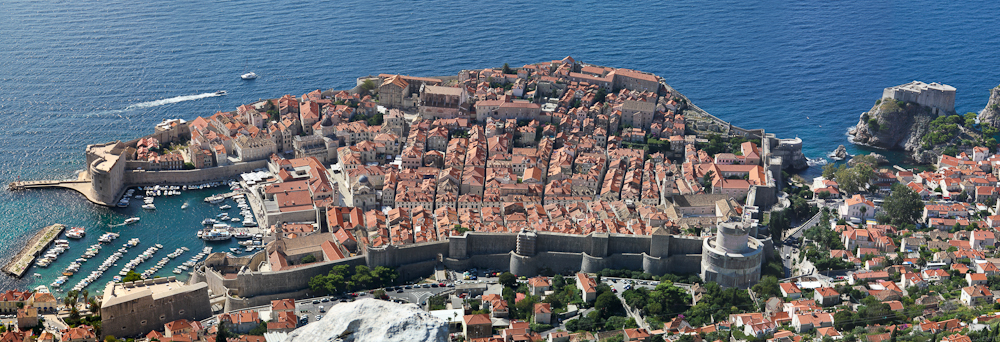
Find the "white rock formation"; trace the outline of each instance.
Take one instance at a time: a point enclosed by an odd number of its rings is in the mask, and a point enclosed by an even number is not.
[[[401,304],[368,298],[349,303],[344,303],[333,306],[319,322],[311,323],[290,333],[284,342],[339,342],[392,341],[449,341],[448,323],[429,314],[413,304]]]

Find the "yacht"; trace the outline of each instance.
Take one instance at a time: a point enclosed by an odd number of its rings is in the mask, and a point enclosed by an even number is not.
[[[181,209],[183,210],[189,207],[189,205],[186,201],[183,205],[182,203]]]
[[[224,205],[223,205],[218,208],[221,210],[227,210],[232,208],[232,206],[228,204]]]
[[[240,76],[242,80],[252,80],[257,78],[259,76],[253,72],[248,72]]]
[[[124,224],[131,224],[136,223],[140,221],[140,218],[138,217],[133,217],[126,219],[124,222]]]
[[[119,236],[119,234],[111,232],[110,232],[103,234],[99,239],[98,238],[99,242],[109,243],[115,239]]]
[[[216,92],[215,91],[215,95],[220,96],[227,95],[227,92],[225,90],[221,90]]]
[[[242,223],[244,227],[253,227],[257,226],[256,222],[249,218],[248,218],[244,220],[243,221]]]
[[[214,219],[210,218],[207,218],[201,222],[204,225],[212,225],[218,223],[218,221]]]
[[[85,233],[85,229],[82,227],[73,227],[67,231],[66,235],[68,238],[79,239],[83,238],[86,234]]]
[[[156,208],[154,204],[150,203],[140,206],[143,208],[141,209],[150,210],[155,210]]]
[[[219,241],[228,240],[232,238],[232,234],[228,231],[230,230],[213,228],[211,229],[206,229],[198,231],[198,237],[203,240],[210,241]]]

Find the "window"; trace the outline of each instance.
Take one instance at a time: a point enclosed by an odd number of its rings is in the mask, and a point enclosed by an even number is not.
[[[147,320],[143,320],[139,323],[142,325],[146,325],[147,324]]]

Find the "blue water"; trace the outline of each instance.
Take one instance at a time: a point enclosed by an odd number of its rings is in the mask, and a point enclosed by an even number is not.
[[[352,87],[356,77],[370,74],[451,75],[462,69],[546,61],[570,55],[583,62],[654,72],[707,111],[746,128],[761,127],[782,137],[802,136],[808,157],[821,157],[840,144],[849,145],[844,133],[880,95],[882,88],[915,80],[944,82],[958,88],[956,106],[959,112],[981,110],[988,99],[988,89],[1000,83],[996,60],[1000,37],[993,26],[1000,3],[988,1],[862,1],[851,3],[811,1],[680,1],[645,2],[565,1],[550,3],[503,1],[486,5],[475,2],[380,2],[374,1],[300,2],[88,1],[66,2],[0,1],[0,180],[66,178],[83,168],[83,149],[86,144],[134,138],[152,131],[152,125],[166,118],[194,118],[255,100],[322,89]],[[116,209],[96,208],[74,193],[59,191],[0,192],[0,258],[9,258],[38,227],[58,222],[94,228],[121,221],[131,213]],[[199,243],[184,234],[203,217],[177,218],[167,213],[147,214],[131,234],[164,240],[177,236],[178,244]],[[230,95],[156,105],[153,101],[207,93],[226,89]],[[34,279],[15,280],[2,276],[0,287],[28,286]],[[237,77],[249,68],[261,77],[247,83]],[[83,248],[74,248],[69,255],[79,254]]]

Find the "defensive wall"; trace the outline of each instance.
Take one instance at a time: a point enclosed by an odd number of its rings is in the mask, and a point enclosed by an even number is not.
[[[254,170],[267,167],[267,160],[256,160],[258,161],[243,162],[222,166],[208,168],[187,170],[163,170],[159,171],[139,170],[124,170],[124,183],[130,186],[137,186],[167,184],[177,185],[184,184],[197,184],[231,178],[235,177],[243,173],[250,172]]]
[[[263,252],[252,257],[230,258],[222,254],[215,254],[206,260],[204,276],[213,294],[226,294],[229,298],[226,307],[236,309],[266,304],[270,298],[287,297],[302,298],[308,294],[308,282],[313,276],[326,273],[336,265],[366,265],[372,268],[383,266],[397,269],[402,281],[427,276],[440,267],[458,270],[477,268],[509,271],[517,275],[532,276],[549,270],[558,273],[585,272],[598,272],[605,268],[641,270],[658,276],[667,273],[694,274],[701,272],[704,238],[673,236],[658,230],[653,235],[643,236],[597,233],[579,235],[545,232],[536,232],[535,249],[523,255],[517,253],[518,234],[467,232],[463,235],[450,237],[448,241],[440,241],[402,246],[391,245],[379,248],[368,248],[365,254],[332,262],[312,264],[278,272],[258,271],[259,265],[267,259]],[[749,269],[747,277],[758,277],[763,258],[755,258],[757,265],[741,265]],[[770,237],[756,243],[771,248]]]
[[[366,265],[365,256],[357,256],[330,262],[323,262],[315,263],[280,271],[259,271],[259,265],[267,260],[267,253],[258,253],[250,257],[228,258],[225,254],[217,253],[209,257],[204,264],[204,276],[210,290],[214,294],[239,299],[236,303],[226,304],[230,306],[247,305],[243,307],[260,305],[257,299],[249,300],[244,299],[257,297],[268,298],[288,298],[290,294],[306,295],[304,291],[308,289],[308,280],[314,276],[327,273],[334,267],[338,265],[347,265],[352,268],[358,265]]]

